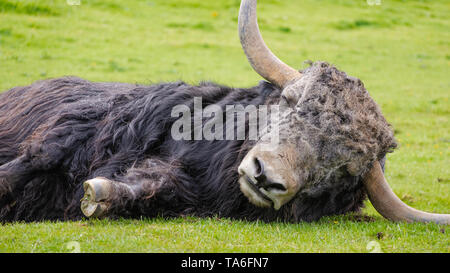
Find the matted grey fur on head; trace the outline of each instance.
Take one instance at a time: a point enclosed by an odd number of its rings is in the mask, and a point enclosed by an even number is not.
[[[304,123],[305,129],[302,133],[313,147],[319,162],[325,163],[324,170],[342,166],[346,166],[349,173],[355,177],[366,172],[373,162],[380,160],[397,146],[392,129],[382,114],[380,109],[364,87],[363,83],[359,79],[352,77],[330,65],[323,62],[317,62],[302,72],[302,78],[284,90],[283,95],[287,97],[298,96],[298,101],[295,107],[296,119],[292,122]]]

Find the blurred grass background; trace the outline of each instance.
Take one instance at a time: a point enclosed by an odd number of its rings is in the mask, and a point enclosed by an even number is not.
[[[450,58],[450,3],[445,0],[383,0],[380,5],[370,5],[364,0],[260,0],[258,6],[259,24],[265,40],[274,53],[291,66],[300,69],[306,67],[305,60],[324,60],[361,79],[394,128],[401,147],[388,157],[387,178],[397,195],[409,205],[427,211],[450,213],[450,134],[449,130]],[[202,0],[82,0],[79,6],[68,5],[67,1],[45,0],[0,0],[0,91],[19,85],[27,85],[36,80],[67,75],[75,75],[93,81],[115,81],[151,84],[156,82],[182,80],[193,84],[206,80],[237,87],[256,85],[260,78],[251,68],[242,52],[237,34],[237,18],[240,0]],[[329,217],[313,224],[251,223],[221,219],[203,219],[92,221],[61,223],[11,224],[0,226],[0,252],[23,252],[68,251],[64,245],[71,240],[80,242],[82,251],[97,252],[146,251],[155,252],[228,252],[233,251],[256,252],[367,252],[366,245],[374,239],[384,252],[450,252],[449,229],[433,224],[397,224],[382,219],[368,202],[364,213],[377,218],[374,222],[356,222],[349,216]]]

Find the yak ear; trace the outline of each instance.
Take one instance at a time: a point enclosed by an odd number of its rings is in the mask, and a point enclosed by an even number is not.
[[[360,176],[367,172],[375,161],[377,161],[377,158],[375,154],[369,153],[355,153],[351,158],[346,165],[348,173],[353,176]]]
[[[381,167],[383,172],[384,172],[384,168],[386,159],[385,155],[380,159],[376,159],[376,158],[372,159],[366,158],[359,158],[350,162],[346,165],[348,173],[352,176],[359,176],[363,175],[368,171],[370,170],[373,164],[373,163],[378,161]]]

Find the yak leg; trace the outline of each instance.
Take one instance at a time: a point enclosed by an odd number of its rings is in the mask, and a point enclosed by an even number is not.
[[[103,177],[96,177],[96,178],[88,180],[83,183],[84,195],[81,201],[81,210],[86,217],[99,218],[107,215],[122,203],[124,207],[128,201],[136,199],[136,187],[120,182],[110,180]]]
[[[20,185],[24,181],[23,177],[27,176],[30,172],[31,166],[30,161],[23,156],[22,156],[0,166],[0,197],[5,194],[11,192]]]
[[[26,142],[21,144],[24,148],[21,155],[11,161],[0,166],[0,198],[4,195],[11,194],[15,191],[19,191],[39,173],[46,172],[59,167],[66,160],[70,159],[76,149],[85,144],[88,139],[95,133],[95,121],[91,120],[85,121],[85,115],[83,112],[83,116],[78,119],[74,117],[69,118],[62,116],[54,123],[50,129],[45,129],[46,123],[40,128],[36,129],[35,136]]]
[[[176,202],[176,197],[169,194],[176,192],[175,187],[183,187],[188,180],[179,167],[169,163],[154,159],[147,159],[138,166],[134,166],[127,171],[125,175],[109,179],[102,177],[98,177],[85,181],[83,185],[85,194],[81,201],[81,210],[85,216],[95,218],[106,216],[126,216],[138,214],[148,216],[149,210],[153,213],[156,211],[148,209],[152,206],[157,206],[154,202],[154,197],[161,193],[158,202]],[[160,205],[164,207],[167,205]]]
[[[20,156],[13,160],[0,166],[0,208],[5,205],[3,204],[12,200],[11,197],[16,193],[25,187],[26,184],[33,179],[36,174],[41,171],[46,171],[52,168],[52,163],[44,162],[49,164],[43,166],[40,164],[41,162],[36,163],[33,157],[28,154],[30,153],[26,153]]]

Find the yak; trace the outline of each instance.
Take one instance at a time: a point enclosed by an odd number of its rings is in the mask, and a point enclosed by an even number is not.
[[[315,62],[301,72],[291,68],[276,57],[265,44],[259,31],[256,14],[256,0],[242,0],[237,24],[242,47],[252,67],[266,80],[251,88],[233,88],[207,82],[195,86],[180,82],[145,85],[121,83],[96,83],[73,77],[42,80],[25,87],[16,87],[0,94],[0,222],[56,220],[72,220],[102,217],[177,217],[187,215],[202,217],[218,216],[234,219],[296,222],[317,220],[321,217],[360,211],[367,196],[378,212],[393,221],[450,223],[450,215],[426,213],[406,206],[391,190],[384,177],[385,156],[397,147],[392,128],[359,79],[350,76],[325,62]],[[230,130],[244,129],[244,139],[175,139],[172,134],[174,125],[179,119],[171,110],[180,105],[194,111],[196,97],[201,99],[202,108],[213,105],[223,110],[221,115],[226,116],[228,104],[246,107],[277,106],[278,116],[270,116],[262,134],[256,139],[249,138],[250,117],[246,115],[242,126],[227,119],[223,126]],[[200,117],[201,126],[215,117]],[[269,143],[268,139],[278,139],[277,144]],[[195,117],[189,117],[189,121],[195,123]]]

